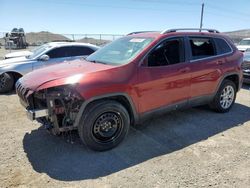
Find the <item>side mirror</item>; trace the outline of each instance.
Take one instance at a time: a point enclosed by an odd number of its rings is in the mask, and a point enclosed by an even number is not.
[[[49,56],[45,54],[39,57],[40,62],[41,61],[48,61],[49,60]]]

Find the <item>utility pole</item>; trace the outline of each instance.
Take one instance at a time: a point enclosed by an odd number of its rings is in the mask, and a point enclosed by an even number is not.
[[[200,26],[200,33],[203,25],[203,21],[204,7],[204,3],[202,3],[201,15]]]

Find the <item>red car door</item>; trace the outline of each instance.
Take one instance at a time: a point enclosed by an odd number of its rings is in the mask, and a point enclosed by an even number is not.
[[[177,107],[182,104],[186,104],[189,96],[190,88],[190,64],[187,62],[185,62],[184,43],[184,39],[180,37],[177,38],[167,39],[158,45],[148,54],[144,60],[142,65],[138,68],[138,81],[137,90],[139,101],[139,109],[141,113],[152,111],[166,106],[173,105]]]

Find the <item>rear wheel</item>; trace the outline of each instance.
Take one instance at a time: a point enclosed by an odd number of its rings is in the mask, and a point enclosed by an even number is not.
[[[210,105],[211,108],[218,112],[224,113],[229,111],[233,105],[235,101],[236,95],[236,87],[235,83],[230,80],[224,80],[221,85],[213,101]]]
[[[91,105],[88,107],[82,116],[81,120],[78,126],[78,130],[81,140],[91,149],[99,151],[102,151],[111,149],[118,145],[124,139],[128,132],[130,124],[130,118],[128,113],[126,109],[119,103],[115,101],[103,101]]]
[[[14,78],[11,74],[5,73],[4,73],[0,75],[0,93],[4,93],[9,92],[13,89],[14,83]]]

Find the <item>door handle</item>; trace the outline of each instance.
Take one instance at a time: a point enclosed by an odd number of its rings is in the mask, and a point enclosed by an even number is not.
[[[190,71],[190,68],[189,67],[185,67],[185,68],[179,70],[180,73],[185,73]]]

